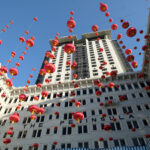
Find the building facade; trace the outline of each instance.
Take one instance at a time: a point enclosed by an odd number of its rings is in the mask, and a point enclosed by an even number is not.
[[[118,44],[116,40],[111,40],[109,30],[98,32],[100,40],[98,41],[94,33],[89,33],[82,35],[82,40],[78,40],[74,35],[72,41],[68,41],[67,37],[59,38],[59,45],[54,53],[56,59],[50,60],[45,57],[41,68],[43,68],[45,59],[46,60],[56,65],[56,71],[51,75],[47,74],[44,76],[38,76],[36,83],[44,83],[40,89],[35,85],[28,87],[28,91],[24,91],[24,87],[7,87],[6,84],[7,75],[0,76],[0,96],[5,92],[5,97],[1,98],[0,115],[0,150],[43,150],[71,148],[76,148],[80,149],[84,148],[89,149],[111,148],[130,149],[133,145],[135,149],[148,150],[148,146],[146,147],[149,141],[146,135],[150,134],[150,91],[145,91],[145,86],[150,86],[149,73],[149,64],[144,66],[144,70],[137,72],[133,72]],[[36,120],[30,120],[31,113],[27,110],[30,105],[36,105],[45,109],[45,113],[37,116]],[[74,44],[76,48],[76,53],[68,55],[63,51],[64,44],[70,42]],[[16,111],[19,113],[20,119],[18,123],[11,124],[8,117]],[[78,124],[71,114],[76,112],[83,112],[85,118]],[[65,65],[68,60],[72,63],[75,59],[78,65],[77,70],[73,70]],[[100,77],[110,71],[117,71],[118,75],[113,77],[109,76],[103,79]],[[78,108],[69,100],[74,99],[80,101],[82,105]],[[19,95],[24,93],[27,97],[25,101],[19,102]],[[144,53],[144,60],[150,52],[150,44],[147,39],[148,50]],[[9,130],[9,127],[13,127],[14,134],[10,136],[5,133]],[[3,143],[3,139],[10,138],[12,142],[7,145]],[[97,80],[102,83],[102,87],[95,86],[93,82]],[[42,91],[48,91],[48,96],[44,98],[40,95]],[[104,125],[111,125],[111,131],[104,131]],[[115,83],[118,87],[109,88],[108,85],[111,82]],[[43,81],[47,78],[51,79],[51,83],[47,84]],[[78,74],[78,79],[73,79],[72,74],[74,73]],[[119,101],[119,96],[124,96],[124,102]],[[96,95],[96,91],[102,91],[102,95],[98,96]],[[39,143],[37,148],[32,147],[34,143]],[[33,96],[38,96],[39,100],[35,101]],[[76,89],[72,81],[79,85]],[[104,49],[104,52],[99,52],[100,47]],[[21,108],[17,111],[18,104],[21,104]],[[139,78],[139,74],[144,73],[143,77]],[[74,128],[71,127],[72,124],[76,124]],[[108,64],[104,66],[105,60]],[[104,68],[99,69],[100,65]],[[150,31],[148,27],[148,35]],[[99,104],[103,102],[103,106]]]

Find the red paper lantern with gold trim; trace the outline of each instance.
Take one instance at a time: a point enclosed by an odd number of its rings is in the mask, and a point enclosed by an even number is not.
[[[34,45],[34,41],[32,39],[28,39],[27,41],[26,39],[26,45],[30,47],[33,47]]]
[[[55,65],[51,63],[48,63],[44,65],[44,69],[45,69],[47,73],[51,73],[55,72]]]
[[[101,2],[100,3],[100,11],[103,12],[104,12],[108,10],[108,8],[107,4],[105,4]]]
[[[68,20],[67,23],[68,28],[74,28],[76,26],[76,22],[73,20]]]
[[[13,76],[19,75],[18,74],[18,69],[14,68],[10,68],[9,71],[9,73]]]
[[[84,119],[84,114],[81,112],[77,112],[73,114],[73,118],[79,123],[80,123],[80,121]]]

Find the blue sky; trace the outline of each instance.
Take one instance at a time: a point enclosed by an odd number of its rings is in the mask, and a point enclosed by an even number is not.
[[[110,17],[114,19],[113,23],[117,23],[119,26],[118,30],[112,32],[112,39],[116,39],[117,34],[122,33],[123,37],[122,39],[127,48],[133,49],[134,45],[139,48],[133,52],[135,58],[138,62],[138,67],[136,70],[141,70],[142,60],[141,62],[142,56],[137,55],[141,50],[142,45],[144,45],[144,40],[143,35],[138,34],[133,38],[129,38],[125,35],[126,31],[121,28],[120,18],[124,20],[129,21],[132,27],[136,27],[138,31],[143,29],[145,34],[146,33],[148,17],[148,9],[150,6],[150,0],[25,0],[19,1],[21,0],[6,1],[2,0],[0,6],[0,30],[7,25],[9,26],[5,33],[0,31],[0,39],[4,42],[0,47],[0,61],[3,65],[7,65],[8,68],[15,67],[15,62],[20,62],[19,74],[15,78],[13,82],[15,86],[24,86],[28,78],[29,74],[33,74],[34,77],[30,80],[33,85],[37,76],[46,51],[50,50],[49,39],[53,39],[58,32],[60,36],[66,36],[70,34],[66,25],[66,23],[70,16],[69,12],[72,10],[76,13],[74,15],[74,19],[76,22],[76,26],[72,35],[77,35],[79,39],[83,33],[91,32],[92,25],[97,24],[100,30],[110,29],[111,23],[108,22],[108,18],[104,17],[104,13],[100,12],[99,7],[99,3],[103,2],[108,4],[108,10],[110,13]],[[35,39],[35,43],[34,47],[30,48],[27,52],[23,61],[19,61],[18,58],[25,49],[25,43],[20,43],[18,39],[20,36],[23,36],[27,39],[34,35]],[[7,61],[10,57],[11,51],[15,51],[17,53],[16,56],[8,66]],[[24,33],[25,29],[29,31],[29,35],[25,35]],[[138,44],[136,41],[136,38],[140,38],[141,40]],[[32,21],[34,17],[38,18],[37,22]],[[9,24],[10,20],[14,21],[14,24],[10,25]],[[37,69],[34,73],[32,70],[33,67]]]

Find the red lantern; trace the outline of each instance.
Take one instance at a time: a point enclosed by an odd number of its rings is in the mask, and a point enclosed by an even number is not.
[[[79,123],[80,123],[80,121],[84,119],[84,114],[81,112],[77,112],[73,114],[73,118]]]
[[[109,105],[111,105],[113,103],[112,100],[108,100],[107,103]]]
[[[103,12],[107,11],[108,7],[107,4],[105,4],[101,2],[100,3],[100,11]]]
[[[102,114],[102,118],[105,118],[106,116],[106,114]]]
[[[74,15],[74,11],[72,11],[71,10],[70,15]]]
[[[68,28],[74,28],[76,25],[75,21],[73,20],[68,20],[67,23]]]
[[[105,61],[104,60],[103,65],[107,65],[107,62]]]
[[[113,139],[113,137],[109,137],[109,141],[112,141]]]
[[[102,106],[105,104],[102,102],[100,102],[99,105]]]
[[[115,84],[112,82],[111,81],[108,85],[109,88],[113,88]]]
[[[45,111],[44,108],[39,107],[38,106],[37,111],[36,113],[40,115],[43,114],[44,114]]]
[[[5,66],[1,66],[0,70],[2,74],[9,72],[8,71],[8,70]]]
[[[50,79],[46,78],[45,81],[47,83],[51,82],[50,81]]]
[[[137,62],[135,61],[134,60],[131,64],[133,68],[137,68]]]
[[[75,96],[75,92],[72,91],[70,95],[71,96]]]
[[[103,85],[102,83],[98,83],[97,85],[100,89]]]
[[[113,121],[117,121],[117,119],[115,118],[113,118]]]
[[[97,81],[96,79],[94,82],[94,85],[98,85],[99,83],[98,79]]]
[[[7,30],[3,29],[1,30],[4,32]]]
[[[113,24],[111,27],[112,30],[117,30],[118,26],[117,24]]]
[[[54,140],[53,145],[57,145],[57,142],[55,141]]]
[[[122,34],[118,34],[117,36],[117,40],[120,40],[122,38]]]
[[[115,77],[117,75],[117,71],[111,71],[110,74],[111,77]]]
[[[97,25],[93,25],[92,28],[93,33],[94,32],[98,31],[99,27]]]
[[[0,40],[0,46],[2,44],[2,40]]]
[[[60,103],[58,103],[55,105],[59,107],[60,105]]]
[[[136,76],[139,78],[145,77],[144,76],[144,74],[142,73],[140,73]]]
[[[34,45],[34,41],[32,39],[28,39],[27,41],[26,39],[26,45],[30,47],[33,47]]]
[[[123,19],[121,19],[120,21],[122,24],[123,20]]]
[[[36,101],[40,98],[38,96],[34,96],[34,98],[32,98]]]
[[[18,74],[18,69],[14,68],[10,68],[9,71],[9,73],[13,76],[19,75]]]
[[[45,69],[47,73],[51,73],[55,72],[55,65],[50,63],[48,63],[44,65],[44,69]]]
[[[113,20],[111,17],[109,20],[110,24]]]
[[[143,32],[143,30],[140,30],[139,33],[142,34]]]
[[[125,29],[129,27],[129,22],[125,21],[122,25],[122,29],[123,28]]]
[[[6,97],[6,94],[4,92],[1,96],[2,98]]]
[[[28,33],[29,35],[29,31],[25,31],[26,36]]]
[[[127,61],[130,62],[134,61],[134,56],[132,55],[128,55],[126,58]]]
[[[146,138],[150,138],[150,134],[146,134],[145,136]]]
[[[48,92],[46,91],[42,91],[41,94],[43,98],[47,97],[48,96]]]
[[[56,52],[56,47],[52,47],[52,51],[55,52]]]
[[[35,120],[37,118],[36,115],[31,115],[30,118],[31,120]]]
[[[26,99],[26,95],[24,94],[20,94],[19,97],[19,101],[25,101]]]
[[[43,76],[46,74],[46,70],[44,69],[40,69],[39,74]]]
[[[100,142],[104,141],[104,138],[100,137],[99,140]]]
[[[19,56],[20,61],[21,60],[24,60],[24,56]]]
[[[127,31],[126,33],[128,37],[132,37],[136,35],[137,31],[136,28],[132,27],[130,27]]]
[[[104,130],[109,132],[112,128],[110,125],[105,125],[104,128]]]
[[[20,37],[19,40],[19,41],[23,43],[24,41],[25,43],[25,38],[24,37]]]
[[[6,79],[6,84],[8,87],[12,87],[13,85],[13,84],[11,80],[12,79]]]
[[[8,135],[13,135],[14,132],[11,130],[9,130],[5,133]]]
[[[54,59],[55,57],[53,54],[48,51],[45,53],[45,56],[48,58]]]
[[[96,95],[99,96],[103,93],[100,91],[96,91]]]
[[[123,44],[123,41],[118,42],[121,44]]]
[[[140,40],[140,38],[137,38],[136,41],[139,42]]]
[[[110,16],[110,14],[111,13],[107,12],[105,14],[106,17]]]
[[[59,112],[55,112],[55,115],[58,116],[59,114]]]
[[[13,24],[13,21],[10,21],[10,24]]]
[[[122,95],[120,97],[119,95],[119,100],[122,102],[126,100],[126,96]]]
[[[146,87],[145,85],[145,90],[148,91],[150,91],[150,86],[148,84]]]
[[[64,51],[68,54],[74,53],[75,51],[75,46],[73,44],[69,43],[64,46]]]
[[[103,52],[103,48],[101,48],[100,47],[99,52]]]
[[[13,57],[14,58],[16,54],[13,50],[11,53],[11,57]]]
[[[38,106],[34,105],[32,105],[28,107],[28,111],[32,113],[33,114],[37,112]]]
[[[79,87],[78,84],[74,84],[74,88],[78,88]]]
[[[71,103],[75,103],[75,99],[71,99],[70,101]]]
[[[6,138],[6,139],[3,140],[3,143],[7,145],[7,144],[11,143],[11,139]]]
[[[126,55],[130,55],[132,52],[132,50],[130,49],[126,49],[125,53]]]
[[[145,44],[142,48],[143,51],[147,51],[148,50],[148,46],[146,45]]]
[[[72,65],[71,64],[70,61],[67,61],[66,64],[68,66]]]
[[[17,123],[20,119],[19,114],[17,113],[13,113],[13,114],[9,116],[9,119],[11,123]]]
[[[36,148],[40,145],[38,143],[34,143],[33,146],[35,148]]]
[[[68,39],[71,40],[72,38],[71,34],[70,36],[69,34]]]
[[[74,128],[76,126],[73,122],[70,126],[72,127],[70,128]]]
[[[71,69],[74,69],[72,70],[76,69],[77,65],[77,64],[74,60],[72,66],[71,64]]]
[[[75,103],[76,107],[80,107],[81,106],[81,102],[80,101],[76,101]]]
[[[125,49],[127,47],[124,45],[123,44],[122,49]]]
[[[37,17],[34,17],[33,20],[36,21],[37,21]]]
[[[132,128],[131,131],[134,132],[137,130],[134,128]]]
[[[75,79],[79,76],[77,74],[73,74],[73,78]]]

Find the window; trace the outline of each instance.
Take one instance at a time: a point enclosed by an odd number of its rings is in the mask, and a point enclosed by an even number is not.
[[[99,148],[98,142],[96,140],[94,143],[95,148]]]
[[[108,148],[108,144],[107,141],[104,141],[103,144],[104,144],[104,148]]]
[[[149,110],[150,108],[149,108],[148,104],[146,104],[144,105],[147,110]]]
[[[85,95],[87,93],[85,88],[84,90],[83,88],[83,95]]]
[[[132,138],[132,143],[133,141],[134,146],[140,146],[138,145],[144,146],[145,144],[145,143],[144,139],[139,137],[140,138]]]
[[[138,89],[139,87],[137,83],[133,83],[135,89]]]
[[[93,124],[93,130],[97,130],[97,128],[96,124]]]
[[[82,132],[82,126],[78,126],[78,133],[81,134]]]
[[[128,83],[127,86],[129,90],[133,89],[131,84]]]
[[[93,103],[93,99],[90,99],[90,103]]]
[[[148,126],[148,124],[147,120],[144,119],[143,121],[142,119],[144,126]]]
[[[91,115],[95,115],[95,111],[93,110],[91,110]]]
[[[139,111],[141,111],[142,110],[140,105],[137,105],[138,112]]]
[[[125,90],[125,86],[121,84],[120,86],[122,90]]]
[[[127,121],[127,124],[129,129],[136,128],[136,129],[139,128],[137,121]]]
[[[47,128],[46,133],[46,134],[50,134],[50,128]]]
[[[89,89],[89,94],[93,94],[93,89]]]
[[[140,95],[138,96],[143,97],[143,94],[141,93],[138,94]]]

